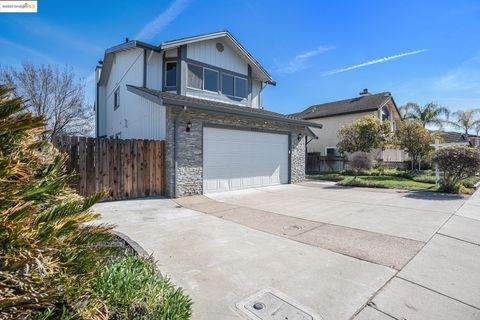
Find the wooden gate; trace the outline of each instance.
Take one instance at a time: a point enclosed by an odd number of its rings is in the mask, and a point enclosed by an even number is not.
[[[165,141],[145,140],[97,139],[92,138],[72,136],[63,136],[55,139],[54,144],[60,151],[66,153],[69,157],[67,170],[77,174],[72,184],[79,194],[85,196],[104,190],[108,191],[108,199],[114,200],[165,194],[165,183],[166,179],[165,168]]]

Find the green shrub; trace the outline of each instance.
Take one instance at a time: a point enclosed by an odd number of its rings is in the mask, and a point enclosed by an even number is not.
[[[390,176],[399,177],[410,178],[410,176],[408,172],[395,169],[381,168],[376,168],[378,169],[364,170],[360,170],[358,175],[363,176]],[[346,169],[341,171],[340,170],[340,174],[348,176],[354,176],[356,172],[352,169]]]
[[[460,192],[459,184],[466,179],[474,177],[480,170],[480,152],[478,149],[466,146],[452,146],[441,148],[435,151],[434,160],[443,174],[440,184],[440,190],[446,192],[452,192],[456,193]]]
[[[413,180],[400,177],[384,176],[360,176],[355,178],[353,177],[347,177],[338,183],[339,185],[350,186],[372,187],[381,188],[404,188],[427,189],[433,189],[436,185],[431,184],[413,181]]]
[[[480,177],[478,176],[474,176],[476,177],[471,177],[463,180],[462,183],[466,188],[475,188],[476,182],[477,184],[479,180],[480,182]]]
[[[354,175],[356,176],[362,171],[372,170],[372,169],[374,165],[374,161],[373,156],[369,153],[360,151],[356,151],[349,156],[349,160],[350,164],[351,167],[356,174]]]
[[[41,139],[45,135],[43,119],[26,112],[26,107],[22,98],[13,98],[9,89],[0,86],[0,297],[0,319],[21,319],[35,317],[49,312],[51,319],[71,311],[75,302],[92,280],[95,269],[99,262],[111,252],[110,248],[95,246],[100,242],[110,240],[109,226],[85,226],[84,223],[96,219],[98,215],[90,210],[91,206],[101,198],[101,193],[85,199],[79,196],[67,186],[72,176],[65,174],[65,158],[49,143]]]
[[[309,174],[308,173],[307,178],[312,179],[330,181],[337,182],[342,180],[345,177],[337,173],[320,173],[318,174]]]
[[[176,288],[168,279],[163,279],[158,273],[153,260],[133,255],[126,255],[116,261],[107,263],[98,273],[91,295],[81,313],[84,318],[91,317],[90,310],[100,310],[111,319],[145,319],[174,320],[190,319],[192,303],[180,288]]]

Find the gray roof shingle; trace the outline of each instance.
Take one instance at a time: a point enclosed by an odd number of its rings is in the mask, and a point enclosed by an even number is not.
[[[470,140],[468,136],[462,133],[456,132],[436,131],[432,131],[432,132],[440,135],[443,139],[445,143],[458,143],[469,142],[470,144]]]
[[[359,97],[343,100],[314,105],[301,112],[291,115],[306,119],[312,119],[333,116],[338,115],[372,111],[376,110],[388,102],[392,97],[390,92],[382,92],[382,93],[359,96]]]

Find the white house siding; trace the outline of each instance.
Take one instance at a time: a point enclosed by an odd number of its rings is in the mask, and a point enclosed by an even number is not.
[[[132,49],[117,53],[111,71],[106,88],[106,135],[110,137],[119,134],[122,139],[164,139],[165,135],[165,107],[159,105],[151,102],[135,94],[127,91],[126,84],[139,86],[143,86],[143,49]],[[114,110],[114,93],[117,88],[120,88],[120,105],[118,109]],[[153,86],[158,86],[158,82],[159,77],[153,74],[154,70],[149,70],[151,76],[150,81]],[[151,64],[158,66],[158,58],[155,57]]]
[[[363,112],[365,113],[348,114],[310,120],[322,124],[324,128],[320,129],[312,128],[312,131],[320,138],[317,140],[312,140],[307,146],[307,153],[316,153],[320,152],[322,156],[326,155],[325,147],[336,147],[339,140],[338,137],[338,131],[343,125],[351,123],[358,119],[362,118],[367,115],[375,115],[375,112]]]
[[[175,49],[172,49],[165,51],[165,57],[168,58],[176,57],[178,56],[178,52],[177,48],[173,48]]]
[[[252,92],[251,107],[256,108],[260,108],[262,107],[261,102],[261,93],[262,95],[261,89],[261,85],[262,85],[260,81],[252,80]]]
[[[132,104],[126,105],[129,109],[129,116],[127,124],[128,128],[124,128],[122,132],[122,138],[129,139],[146,139],[161,140],[165,139],[165,107],[152,102],[146,99],[136,96]],[[128,95],[133,95],[130,91]]]
[[[238,73],[245,75],[248,75],[248,64],[233,50],[231,46],[217,39],[204,41],[190,44],[187,45],[187,58],[215,66]],[[224,52],[219,52],[216,48],[216,43],[221,42],[224,46]]]
[[[154,51],[149,51],[147,55],[147,87],[153,89],[162,90],[162,63],[163,61],[162,54]]]
[[[98,108],[98,111],[96,110],[97,123],[98,127],[98,136],[103,136],[107,135],[107,111],[105,106],[106,102],[106,86],[99,86],[97,96],[98,94],[98,99],[96,108]]]

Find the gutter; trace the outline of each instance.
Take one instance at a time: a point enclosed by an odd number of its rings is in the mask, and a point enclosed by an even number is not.
[[[276,117],[272,115],[251,112],[247,110],[248,108],[240,109],[243,107],[238,107],[238,109],[233,109],[225,110],[220,107],[210,106],[191,101],[179,101],[176,99],[165,97],[159,97],[159,96],[145,91],[131,85],[126,85],[128,91],[139,95],[153,102],[160,104],[166,104],[178,107],[190,107],[197,110],[211,112],[242,116],[252,118],[280,122],[295,125],[318,128],[323,128],[322,124],[300,119],[298,120],[280,117]]]

